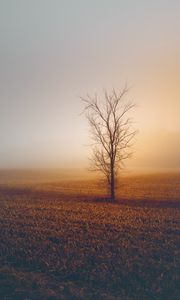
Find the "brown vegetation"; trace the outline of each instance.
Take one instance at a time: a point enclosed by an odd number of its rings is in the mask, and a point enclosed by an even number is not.
[[[0,193],[0,299],[138,299],[165,299],[178,300],[180,291],[179,283],[180,277],[180,211],[179,206],[180,194],[179,175],[174,175],[163,176],[135,176],[133,181],[131,177],[124,177],[121,181],[124,200],[124,204],[98,203],[103,197],[103,190],[93,181],[67,181],[32,183],[18,184],[18,181],[1,184]],[[156,203],[158,199],[159,207],[148,207],[148,201]],[[153,192],[157,200],[151,199]],[[137,201],[132,200],[133,193]],[[170,203],[174,205],[170,209]],[[129,192],[127,189],[129,183]]]

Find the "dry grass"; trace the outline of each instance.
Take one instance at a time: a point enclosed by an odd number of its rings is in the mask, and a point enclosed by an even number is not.
[[[104,198],[105,194],[101,186],[94,180],[66,180],[62,178],[47,178],[42,180],[25,179],[7,176],[6,178],[1,173],[0,200],[0,278],[1,284],[0,299],[143,299],[154,300],[158,299],[179,300],[180,294],[180,175],[155,175],[123,177],[118,192],[120,198],[118,204],[102,203],[98,200]]]

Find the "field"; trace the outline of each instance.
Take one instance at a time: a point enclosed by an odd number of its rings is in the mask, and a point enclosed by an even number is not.
[[[130,174],[122,176],[119,180],[117,195],[118,200],[116,204],[109,203],[106,198],[106,191],[103,186],[103,182],[77,174],[71,176],[59,173],[41,173],[16,171],[0,171],[0,299],[64,299],[80,300],[84,299],[125,300],[159,300],[180,300],[180,174],[170,173],[164,174],[134,175]]]

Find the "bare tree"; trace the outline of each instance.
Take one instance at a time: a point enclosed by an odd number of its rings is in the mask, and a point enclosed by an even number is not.
[[[110,94],[104,91],[104,98],[103,102],[99,103],[97,95],[91,98],[88,94],[86,98],[81,98],[85,103],[84,111],[89,122],[93,141],[93,155],[91,160],[92,164],[91,169],[93,170],[102,172],[106,177],[109,188],[112,201],[115,201],[115,194],[116,182],[118,171],[124,164],[124,160],[128,159],[132,154],[132,149],[133,141],[137,131],[133,129],[132,123],[132,118],[128,114],[135,106],[133,102],[126,100],[126,95],[130,89],[125,85],[124,89],[117,93],[114,88]]]

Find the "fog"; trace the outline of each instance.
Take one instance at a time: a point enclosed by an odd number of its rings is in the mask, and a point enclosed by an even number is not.
[[[180,18],[180,2],[154,1],[107,1],[48,1],[36,0],[28,1],[16,0],[12,2],[0,1],[0,62],[1,66],[0,71],[0,168],[58,167],[56,168],[87,167],[91,149],[87,146],[91,143],[86,119],[81,115],[83,105],[79,97],[97,92],[100,100],[105,87],[109,92],[113,87],[118,90],[123,87],[125,82],[132,86],[129,96],[137,105],[133,113],[136,127],[139,131],[134,149],[134,156],[127,164],[128,168],[180,168],[180,123],[179,119],[180,103],[180,64],[179,60],[180,40],[179,36]]]

